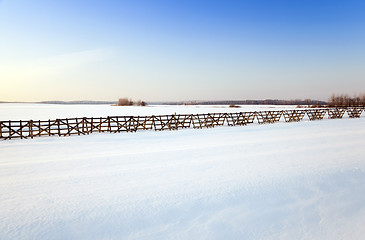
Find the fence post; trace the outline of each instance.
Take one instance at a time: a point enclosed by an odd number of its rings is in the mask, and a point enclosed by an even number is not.
[[[61,136],[60,131],[60,119],[56,119],[57,126],[58,132],[58,136]]]
[[[50,118],[48,121],[48,133],[50,137],[51,135],[51,127]]]
[[[90,133],[93,133],[94,125],[94,120],[93,122],[94,118],[92,116],[91,118],[91,124],[90,129]]]
[[[22,124],[22,120],[20,120],[19,123],[19,127],[18,134],[19,134],[21,139],[23,139],[23,130],[22,132],[23,129]]]
[[[75,128],[77,130],[77,134],[80,135],[80,129],[79,124],[77,116],[75,119],[76,123]]]
[[[2,133],[2,128],[3,122],[0,122],[0,139],[3,138]]]
[[[11,139],[12,134],[13,136],[11,124],[11,120],[9,120],[9,136],[8,137],[10,141]]]
[[[32,140],[33,138],[33,120],[30,120],[28,124],[29,126],[29,135],[31,138]]]
[[[108,121],[108,130],[111,134],[111,126],[110,117],[109,116],[107,117]]]
[[[70,136],[71,136],[71,132],[68,118],[66,118],[67,127],[67,131],[69,135]]]

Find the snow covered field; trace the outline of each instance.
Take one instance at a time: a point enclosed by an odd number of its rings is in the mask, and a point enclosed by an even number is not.
[[[222,127],[198,130],[192,129],[159,132],[147,131],[125,134],[94,134],[87,136],[37,138],[32,140],[0,141],[0,239],[207,239],[362,239],[365,233],[365,117],[358,119],[345,119],[263,125],[254,124],[243,127]],[[48,105],[39,105],[39,109],[16,110],[14,106],[4,110],[6,106],[0,104],[0,120],[41,119],[78,116],[129,115],[135,114],[112,113],[118,107],[86,106],[59,106],[57,111]],[[200,111],[204,108],[188,107],[175,107],[176,111]],[[220,111],[247,111],[242,109],[210,108],[208,112]],[[157,114],[162,114],[162,107],[149,107]],[[166,107],[166,113],[170,114],[174,107]],[[152,115],[148,112],[142,115]],[[24,105],[17,106],[24,109]]]
[[[71,105],[49,104],[0,104],[0,120],[44,120],[62,118],[89,117],[125,116],[142,116],[176,114],[218,113],[229,112],[260,111],[279,109],[295,109],[296,106],[290,105],[242,105],[241,108],[229,108],[228,106],[220,105],[192,105],[188,106],[180,105],[154,105],[145,107],[129,106],[94,105]]]

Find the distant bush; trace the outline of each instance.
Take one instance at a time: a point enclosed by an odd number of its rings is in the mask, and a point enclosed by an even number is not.
[[[138,100],[135,105],[138,106],[147,106],[147,103],[143,101],[139,100]]]
[[[234,104],[230,104],[229,107],[230,108],[240,108],[240,106]]]
[[[128,99],[129,98],[121,98],[118,100],[118,104],[116,105],[121,106],[131,106],[133,105],[133,101]]]
[[[135,102],[130,99],[126,98],[120,98],[118,101],[117,107],[118,106],[134,106],[132,105],[141,106],[147,106],[147,103],[143,101],[139,100]]]

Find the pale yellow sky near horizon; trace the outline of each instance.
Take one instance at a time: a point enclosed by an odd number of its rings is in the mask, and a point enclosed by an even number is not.
[[[317,9],[311,6],[319,3],[313,2],[307,6],[283,4],[235,2],[228,5],[210,1],[210,5],[199,6],[194,2],[145,3],[141,4],[127,1],[119,1],[108,4],[101,2],[86,3],[74,1],[8,1],[0,1],[0,101],[48,101],[99,100],[114,101],[122,97],[152,101],[279,99],[305,99],[326,100],[333,94],[347,94],[351,96],[365,92],[365,23],[365,18],[361,7],[356,4],[324,5]]]

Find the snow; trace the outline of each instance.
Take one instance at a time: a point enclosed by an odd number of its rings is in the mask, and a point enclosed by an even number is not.
[[[243,105],[239,108],[230,108],[225,105],[190,105],[186,106],[182,105],[155,105],[143,107],[131,106],[92,105],[72,105],[50,104],[17,104],[5,103],[0,105],[0,121],[13,120],[42,120],[68,118],[83,117],[96,117],[119,116],[139,116],[161,115],[182,114],[214,113],[253,111],[280,110],[285,109],[295,109],[296,106],[288,105]]]
[[[158,132],[153,131],[113,134],[107,133],[68,137],[48,137],[23,140],[0,141],[0,239],[251,239],[361,239],[365,234],[365,142],[365,118],[356,119],[344,119],[271,124],[265,125],[252,124],[244,127],[219,127],[212,129],[168,131]],[[0,120],[5,116],[27,118],[26,112],[18,113],[14,110],[11,114],[1,113]],[[47,110],[35,110],[43,120]],[[59,110],[59,115],[66,115],[72,111]],[[94,116],[102,112],[101,106],[93,106],[89,109],[101,109]],[[175,106],[178,112],[184,108]],[[175,107],[166,107],[170,112]]]

